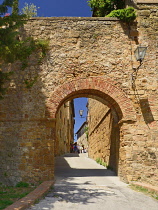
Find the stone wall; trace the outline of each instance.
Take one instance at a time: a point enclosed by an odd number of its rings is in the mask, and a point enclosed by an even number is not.
[[[74,134],[74,106],[73,101],[68,101],[62,105],[58,111],[56,119],[56,132],[55,149],[55,156],[63,155],[63,154],[71,152],[70,151],[70,143],[73,142]]]
[[[59,108],[66,100],[78,97],[91,97],[103,102],[110,107],[114,114],[118,116],[118,124],[120,127],[120,144],[119,153],[120,153],[118,174],[123,180],[127,182],[140,179],[142,181],[157,185],[158,177],[157,161],[158,151],[158,133],[157,129],[158,125],[158,83],[157,79],[158,67],[158,59],[157,36],[158,23],[157,4],[138,4],[138,21],[129,26],[114,18],[71,18],[67,17],[37,18],[30,19],[22,30],[22,35],[30,35],[37,39],[48,39],[50,48],[42,63],[38,66],[34,56],[30,57],[30,64],[24,71],[20,71],[20,62],[2,69],[7,72],[10,68],[15,71],[7,85],[9,88],[5,97],[0,103],[0,152],[1,156],[0,175],[0,181],[12,184],[23,181],[35,182],[52,179],[54,175],[54,142],[56,139],[56,119],[54,119]],[[134,51],[139,43],[148,47],[146,56],[136,75],[134,75],[139,63],[135,60]],[[38,75],[37,81],[31,89],[27,89],[24,84],[25,79],[32,79]],[[134,89],[132,89],[134,83]]]
[[[88,127],[87,122],[86,120],[81,126],[77,132],[76,131],[77,137],[77,145],[81,146],[82,148],[83,146],[86,151],[88,149],[88,145],[87,136],[88,138],[87,133],[87,125]]]
[[[103,161],[109,167],[116,172],[117,175],[118,171],[119,150],[120,139],[119,136],[118,122],[115,121],[110,108],[109,107],[94,99],[89,99],[88,101],[88,105],[89,121],[88,119],[89,136],[88,140],[89,146],[89,157],[95,160],[99,159]]]

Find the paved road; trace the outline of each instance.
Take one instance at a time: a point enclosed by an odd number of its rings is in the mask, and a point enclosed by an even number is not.
[[[99,165],[94,161],[88,158],[86,154],[68,154],[63,157],[56,158],[56,170],[55,174],[56,178],[54,189],[50,191],[46,197],[37,204],[28,210],[158,210],[158,202],[152,198],[145,195],[141,193],[131,190],[128,185],[120,181],[118,177],[114,176],[113,172],[104,168],[103,166]]]

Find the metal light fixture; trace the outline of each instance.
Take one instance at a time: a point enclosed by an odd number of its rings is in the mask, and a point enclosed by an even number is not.
[[[139,45],[138,47],[137,45],[137,48],[134,52],[135,56],[137,61],[140,61],[140,65],[136,68],[133,68],[134,71],[133,72],[131,76],[132,76],[132,89],[136,90],[136,85],[135,83],[137,76],[138,71],[142,64],[142,62],[144,58],[146,53],[147,47]]]
[[[84,110],[79,110],[80,117],[82,118],[86,118],[86,122],[87,121],[89,117],[90,120],[90,116],[83,116],[83,114]]]
[[[80,117],[84,116],[83,115],[83,111],[85,110],[79,110]]]
[[[142,46],[138,46],[136,50],[134,51],[135,55],[137,61],[140,61],[140,64],[144,58],[146,53],[147,47]]]

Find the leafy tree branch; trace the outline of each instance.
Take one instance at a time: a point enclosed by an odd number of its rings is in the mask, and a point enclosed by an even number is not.
[[[129,23],[135,20],[136,16],[136,15],[135,11],[133,7],[129,7],[125,9],[113,10],[109,15],[108,13],[107,17],[116,17],[125,22]]]
[[[24,70],[28,65],[28,63],[30,55],[36,52],[37,57],[38,56],[37,60],[37,64],[40,64],[45,55],[49,45],[48,41],[44,40],[35,40],[31,37],[22,38],[20,35],[19,29],[26,23],[26,16],[25,14],[19,15],[18,12],[19,11],[18,6],[18,0],[4,0],[2,4],[0,6],[0,98],[4,98],[3,97],[7,90],[3,88],[5,81],[9,80],[11,73],[11,72],[6,73],[2,71],[2,65],[12,64],[13,63],[17,61],[21,61],[21,70]],[[29,85],[29,81],[27,81],[26,87],[30,87],[33,86],[32,81],[36,82],[37,78],[33,78],[31,81],[31,85]],[[8,11],[8,7],[12,7],[12,14],[10,15],[5,16],[6,12]]]
[[[30,4],[26,3],[25,4],[24,8],[22,8],[22,14],[25,14],[27,18],[36,17],[37,15],[37,10],[40,8],[35,6],[37,5],[32,4],[34,3]]]
[[[104,16],[111,17],[116,17],[121,20],[125,22],[129,23],[135,20],[136,16],[136,14],[134,8],[130,7],[125,8],[125,0],[89,0],[88,3],[88,4],[93,12],[93,16],[96,17],[106,17]]]

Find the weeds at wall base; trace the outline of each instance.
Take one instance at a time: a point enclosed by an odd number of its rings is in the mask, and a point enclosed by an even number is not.
[[[151,191],[146,188],[139,186],[137,186],[133,184],[132,185],[131,183],[130,188],[134,190],[145,194],[150,196],[155,199],[158,200],[158,193]]]

